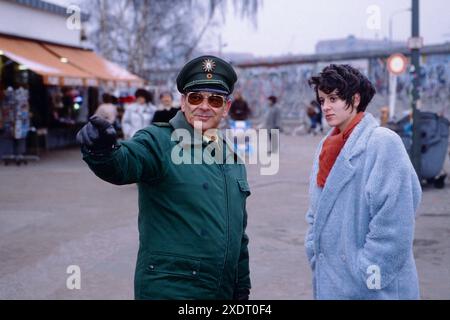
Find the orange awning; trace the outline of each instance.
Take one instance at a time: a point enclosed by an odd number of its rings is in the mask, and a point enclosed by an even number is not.
[[[0,49],[5,56],[38,74],[43,76],[45,85],[80,86],[98,86],[97,78],[85,71],[81,70],[70,64],[62,62],[59,58],[50,52],[39,43],[35,41],[4,37],[0,36]]]
[[[131,86],[141,86],[144,84],[144,80],[132,74],[123,68],[103,58],[92,51],[65,47],[56,45],[47,44],[43,44],[47,49],[54,53],[60,58],[64,58],[68,59],[69,63],[86,72],[90,73],[98,79],[102,81],[107,85],[120,87]]]

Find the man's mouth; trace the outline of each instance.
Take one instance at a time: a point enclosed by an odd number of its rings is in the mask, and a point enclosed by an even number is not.
[[[194,117],[202,121],[206,121],[210,119],[211,117],[212,116],[204,115],[194,115]]]

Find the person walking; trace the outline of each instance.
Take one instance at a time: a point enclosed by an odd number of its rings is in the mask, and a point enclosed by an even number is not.
[[[155,113],[152,122],[169,122],[176,114],[180,109],[179,107],[175,107],[173,104],[173,97],[172,93],[168,91],[165,91],[160,94],[160,108]]]
[[[122,120],[122,130],[124,135],[124,139],[128,139],[132,138],[137,131],[146,127],[151,124],[156,108],[152,102],[153,98],[151,93],[144,89],[138,89],[135,93],[136,101],[126,107]]]
[[[281,112],[277,102],[278,101],[277,97],[272,95],[268,97],[268,105],[269,109],[267,115],[265,123],[265,127],[268,131],[269,145],[268,152],[270,153],[278,151],[279,143],[279,132],[282,132],[281,119]],[[274,139],[273,135],[272,130],[278,130],[277,134],[276,134]]]

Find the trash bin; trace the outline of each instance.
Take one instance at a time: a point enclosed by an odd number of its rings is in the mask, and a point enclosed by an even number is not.
[[[429,112],[420,112],[421,150],[421,179],[434,179],[441,173],[447,153],[448,148],[449,130],[450,123],[449,120],[435,113]],[[412,149],[412,125],[410,121],[410,116],[406,116],[397,122],[394,129],[400,136],[409,154],[411,155]]]

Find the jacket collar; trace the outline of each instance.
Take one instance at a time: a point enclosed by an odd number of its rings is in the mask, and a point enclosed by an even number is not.
[[[360,154],[365,151],[367,144],[369,138],[375,128],[379,126],[372,114],[366,112],[361,122],[357,125],[348,139],[341,152],[342,156],[349,161],[356,157]]]
[[[202,134],[196,133],[198,134],[194,134],[194,129],[192,125],[188,123],[183,112],[180,109],[176,114],[169,122],[169,123],[175,130],[174,135],[177,141],[180,141],[181,136],[177,132],[179,129],[183,129],[188,131],[191,137],[190,141],[184,141],[183,139],[182,144],[185,145],[185,144],[202,145],[203,143]]]
[[[374,129],[379,126],[375,119],[370,113],[366,113],[362,120],[355,128],[340,153],[327,179],[325,186],[319,196],[317,204],[315,230],[318,237],[334,205],[342,190],[354,176],[357,168],[353,162],[361,154],[366,150],[368,140]],[[311,178],[311,183],[316,183],[315,176]],[[318,188],[316,184],[315,188]]]

